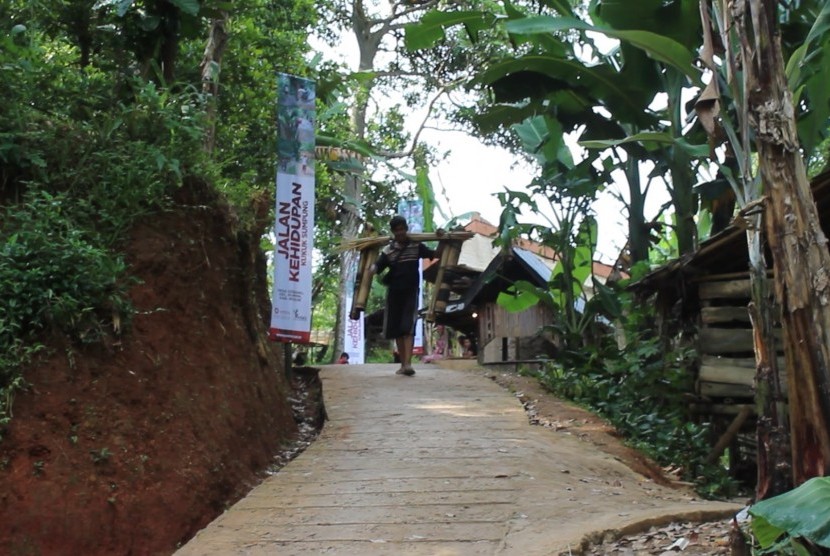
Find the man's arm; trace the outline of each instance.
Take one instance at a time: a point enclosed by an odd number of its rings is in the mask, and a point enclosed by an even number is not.
[[[385,250],[382,250],[378,258],[373,265],[369,268],[369,274],[370,280],[374,275],[383,271],[389,264],[389,260],[387,254]]]

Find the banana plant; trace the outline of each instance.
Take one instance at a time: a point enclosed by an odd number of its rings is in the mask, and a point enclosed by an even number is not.
[[[423,48],[441,41],[441,30],[462,23],[473,40],[482,24],[502,25],[517,53],[493,62],[479,72],[472,85],[491,89],[494,102],[480,111],[476,120],[482,133],[491,133],[539,114],[558,120],[564,132],[578,134],[581,144],[592,148],[585,156],[622,170],[617,176],[627,176],[631,251],[636,261],[648,257],[648,240],[644,207],[649,189],[641,186],[642,161],[650,161],[654,172],[673,176],[665,181],[681,219],[677,218],[678,244],[684,252],[694,249],[695,228],[693,218],[697,208],[691,182],[693,156],[689,152],[696,140],[683,137],[684,114],[680,95],[684,85],[701,86],[693,48],[696,28],[697,1],[594,2],[582,17],[565,2],[552,3],[549,13],[529,15],[507,0],[502,13],[436,12],[406,30],[409,44]],[[619,41],[619,48],[604,54],[592,37],[598,34]],[[666,92],[669,99],[667,108],[661,112],[649,107],[660,92]],[[616,149],[602,148],[602,142],[616,142]],[[667,139],[658,143],[649,138],[658,135]]]
[[[566,342],[574,347],[581,345],[589,328],[609,304],[600,301],[600,296],[593,298],[590,293],[606,293],[593,277],[593,257],[596,245],[597,224],[590,207],[601,187],[600,173],[592,165],[589,159],[575,165],[558,120],[545,116],[536,116],[512,127],[525,152],[536,160],[541,169],[540,175],[527,186],[525,191],[506,191],[499,194],[503,209],[500,221],[501,245],[507,245],[520,236],[528,236],[553,249],[556,259],[547,286],[539,287],[526,281],[518,281],[498,298],[498,303],[510,311],[520,311],[541,302],[556,314],[552,327]],[[545,222],[539,224],[521,223],[524,208],[528,209]]]
[[[752,517],[751,530],[761,549],[758,554],[807,554],[818,553],[810,550],[819,547],[830,550],[830,477],[816,477],[807,481],[795,489],[752,505],[748,511]]]

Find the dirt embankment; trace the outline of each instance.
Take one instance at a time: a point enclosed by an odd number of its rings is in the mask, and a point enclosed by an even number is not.
[[[137,313],[123,334],[105,346],[71,347],[55,345],[52,355],[25,375],[32,388],[16,397],[13,420],[0,445],[0,554],[168,554],[242,494],[272,462],[279,449],[296,437],[299,430],[292,412],[291,387],[283,370],[281,348],[263,340],[269,306],[263,259],[258,252],[258,239],[234,233],[229,214],[205,187],[193,183],[182,190],[175,210],[149,217],[133,230],[127,252],[132,273],[141,280],[130,291]]]

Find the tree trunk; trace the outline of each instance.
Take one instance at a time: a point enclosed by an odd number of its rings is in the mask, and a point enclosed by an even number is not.
[[[629,210],[628,221],[630,261],[632,265],[637,262],[648,259],[649,239],[649,234],[645,219],[644,211],[645,197],[642,192],[639,171],[639,161],[630,158],[626,164],[626,173],[629,190]]]
[[[760,215],[753,216],[753,226],[747,231],[752,297],[749,312],[754,334],[754,344],[756,364],[755,386],[756,394],[756,411],[758,418],[756,433],[757,443],[757,469],[756,500],[762,500],[786,492],[792,488],[792,481],[789,451],[788,431],[780,384],[774,324],[775,319],[769,281],[763,253]]]
[[[806,175],[806,171],[799,149],[792,95],[787,83],[777,26],[776,0],[746,0],[734,10],[743,42],[744,68],[748,75],[748,104],[756,139],[761,171],[768,199],[765,215],[767,237],[773,257],[775,293],[781,306],[787,368],[794,485],[798,485],[813,477],[826,475],[830,466],[830,274],[830,256]]]
[[[226,26],[229,17],[227,12],[222,12],[222,16],[211,21],[208,39],[200,66],[202,81],[202,91],[208,95],[208,100],[206,112],[207,120],[204,141],[204,148],[209,153],[213,152],[215,145],[216,117],[219,91],[219,79],[222,57],[228,41]]]
[[[346,289],[350,286],[349,277],[354,275],[358,259],[355,252],[343,252],[340,257],[341,262],[338,288],[339,300],[336,319],[336,336],[334,342],[334,349],[331,355],[333,362],[343,350],[345,345],[346,323],[350,309],[347,305],[347,293]],[[341,214],[343,235],[344,238],[357,238],[362,220],[358,210],[362,197],[362,181],[352,174],[347,174],[344,180],[345,198],[356,204],[346,203],[344,212]],[[344,156],[349,156],[344,150]]]
[[[180,17],[179,10],[176,6],[168,2],[161,3],[161,22],[160,24],[161,34],[158,59],[164,81],[164,86],[168,88],[171,87],[175,79],[175,65],[178,54],[179,46]]]
[[[359,54],[358,72],[372,72],[379,46],[384,34],[371,29],[370,20],[361,1],[355,1],[352,6],[352,29],[358,44]],[[363,219],[359,209],[362,203],[363,182],[349,173],[344,180],[344,196],[346,200],[341,216],[341,230],[343,238],[357,238]],[[335,349],[332,356],[338,357],[345,343],[346,320],[350,310],[345,304],[345,289],[348,285],[348,277],[353,270],[346,265],[356,263],[356,259],[344,253],[341,257],[338,291],[340,295],[336,319],[336,328]],[[361,85],[355,96],[351,112],[351,129],[355,136],[361,140],[365,140],[366,131],[367,109],[372,83],[371,81]]]

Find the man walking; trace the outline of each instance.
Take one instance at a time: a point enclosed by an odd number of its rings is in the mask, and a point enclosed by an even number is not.
[[[382,251],[372,269],[372,274],[379,273],[388,268],[388,272],[380,279],[387,289],[383,327],[385,339],[395,339],[397,352],[400,358],[401,366],[396,372],[410,377],[415,374],[411,361],[412,356],[415,326],[417,318],[418,298],[420,275],[419,271],[420,259],[437,257],[436,251],[417,241],[412,240],[408,234],[408,224],[404,216],[396,215],[390,220],[389,225],[394,238]]]

